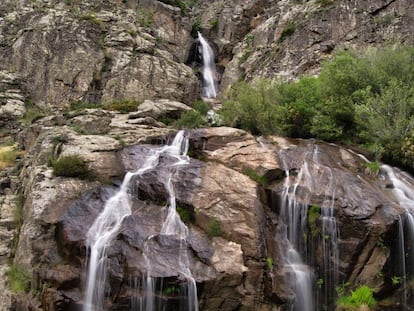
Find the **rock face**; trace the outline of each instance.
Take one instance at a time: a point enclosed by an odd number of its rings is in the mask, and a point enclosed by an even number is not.
[[[19,167],[0,171],[0,310],[80,310],[84,302],[88,251],[87,232],[107,202],[118,190],[125,175],[140,168],[149,156],[171,141],[176,131],[161,122],[163,117],[177,118],[200,97],[200,82],[196,59],[196,32],[201,30],[216,52],[222,92],[241,78],[278,77],[293,79],[303,73],[317,73],[321,62],[337,50],[370,46],[381,46],[390,42],[412,44],[414,5],[407,0],[359,1],[280,1],[260,0],[166,1],[134,0],[84,1],[2,0],[0,6],[0,143],[11,134],[25,152]],[[175,156],[166,155],[159,159],[158,167],[132,180],[129,190],[132,213],[122,221],[121,229],[107,248],[107,282],[103,285],[107,293],[104,310],[129,310],[144,301],[145,279],[149,275],[154,282],[158,309],[176,310],[186,304],[191,278],[176,266],[184,257],[196,285],[200,310],[291,310],[299,293],[293,276],[297,271],[288,255],[295,254],[303,273],[311,276],[307,289],[311,294],[315,310],[335,310],[336,286],[348,291],[365,284],[373,288],[381,310],[403,310],[412,295],[412,284],[405,279],[412,276],[410,251],[400,249],[411,244],[405,203],[398,196],[399,189],[385,169],[381,170],[350,150],[313,140],[290,140],[279,137],[258,138],[241,130],[218,127],[185,131],[189,141],[189,160],[170,168]],[[189,230],[184,240],[161,232],[166,218],[171,191],[164,177],[169,174],[178,212]],[[51,166],[71,155],[80,156],[88,168],[87,178],[57,175]],[[141,102],[136,111],[125,114],[101,109],[102,104],[123,100]],[[13,275],[7,274],[9,261],[23,275],[22,288],[30,286],[31,292],[12,293]],[[398,176],[408,183],[407,197],[414,186],[412,179],[399,172]],[[90,108],[74,110],[74,102]]]
[[[169,196],[164,180],[171,172],[169,156],[163,157],[156,169],[147,172],[131,183],[132,215],[124,219],[121,229],[108,248],[107,267],[108,308],[119,310],[129,309],[142,296],[141,279],[148,273],[156,280],[157,303],[173,309],[183,303],[186,296],[176,288],[189,285],[176,268],[184,253],[188,259],[190,271],[196,282],[200,310],[283,310],[294,302],[295,290],[291,283],[291,271],[285,257],[287,242],[284,237],[283,198],[287,188],[294,195],[293,200],[305,208],[301,257],[317,279],[325,280],[320,286],[310,285],[315,297],[322,297],[314,302],[317,309],[324,304],[333,311],[335,295],[330,290],[343,283],[366,284],[374,288],[379,298],[392,297],[399,299],[390,279],[399,273],[399,263],[395,248],[400,216],[404,214],[388,185],[387,180],[371,174],[366,168],[366,161],[352,151],[312,140],[288,140],[277,137],[259,140],[244,131],[228,128],[213,128],[187,131],[191,157],[187,163],[174,169],[172,184],[177,205],[188,228],[188,235],[184,244],[174,237],[159,233],[168,214],[167,203]],[[83,304],[87,249],[86,234],[108,199],[116,192],[126,171],[136,171],[159,146],[150,143],[172,140],[169,129],[146,126],[128,128],[124,123],[125,135],[137,138],[125,147],[118,136],[120,120],[128,120],[128,115],[89,110],[83,117],[103,114],[111,120],[106,135],[78,135],[70,126],[72,119],[55,121],[45,118],[28,127],[25,137],[34,137],[25,143],[28,152],[21,175],[25,198],[23,222],[14,262],[31,274],[31,287],[38,291],[37,301],[15,297],[15,306],[30,306],[45,310],[76,309]],[[92,180],[54,176],[46,160],[51,156],[58,158],[70,154],[80,154],[95,174]],[[325,258],[328,233],[322,230],[324,218],[323,208],[332,207],[339,236],[335,250],[339,255]],[[337,268],[334,276],[326,271],[326,265]],[[319,206],[318,214],[311,216],[312,206]],[[148,257],[151,263],[151,272],[148,272]]]

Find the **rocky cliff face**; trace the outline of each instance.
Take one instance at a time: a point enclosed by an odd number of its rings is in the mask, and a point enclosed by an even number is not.
[[[24,152],[18,167],[2,170],[0,177],[0,310],[77,310],[83,305],[87,256],[86,233],[107,200],[118,188],[126,172],[135,170],[150,152],[171,139],[176,131],[165,125],[166,118],[176,118],[200,97],[200,85],[194,33],[200,29],[216,50],[222,92],[240,78],[281,77],[294,78],[303,73],[317,73],[319,64],[336,50],[399,43],[411,44],[413,4],[405,0],[371,1],[279,1],[257,0],[229,1],[77,1],[17,1],[5,0],[0,5],[0,121],[2,143],[12,137]],[[184,295],[175,289],[184,284],[171,262],[176,262],[181,249],[189,258],[191,271],[197,283],[200,310],[287,310],[294,300],[295,286],[291,283],[292,269],[285,258],[291,242],[285,236],[285,203],[296,202],[302,211],[297,250],[313,277],[311,288],[316,298],[315,309],[334,309],[335,286],[365,284],[374,288],[382,310],[400,309],[410,284],[394,279],[402,276],[398,249],[400,228],[405,212],[392,190],[393,183],[360,156],[344,148],[310,140],[289,140],[278,137],[258,138],[239,130],[219,127],[188,131],[191,159],[185,168],[177,171],[172,180],[178,205],[188,216],[189,233],[185,246],[159,232],[167,213],[165,202],[168,196],[160,178],[164,168],[143,175],[143,181],[132,186],[133,202],[132,215],[124,219],[121,230],[109,247],[108,260],[107,309],[130,310],[134,298],[143,296],[137,284],[145,272],[145,241],[153,236],[154,277],[160,280],[158,303],[176,307]],[[55,175],[50,163],[72,154],[81,155],[91,173],[87,179]],[[121,100],[142,103],[136,111],[124,114],[99,108],[74,110],[74,102],[90,107]],[[32,291],[16,293],[9,290],[11,284],[7,281],[8,261],[24,273]],[[325,227],[326,216],[336,224],[334,234]]]

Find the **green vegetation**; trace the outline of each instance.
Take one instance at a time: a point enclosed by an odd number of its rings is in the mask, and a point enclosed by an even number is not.
[[[109,110],[118,111],[122,113],[127,113],[131,112],[136,111],[138,107],[141,103],[135,100],[131,100],[125,99],[123,100],[117,100],[109,103],[104,106],[105,108]]]
[[[193,21],[191,31],[191,35],[194,39],[195,38],[198,36],[197,33],[198,32],[201,30],[201,21],[199,19],[195,19],[197,20]]]
[[[267,184],[267,180],[266,176],[258,174],[255,170],[245,167],[242,171],[243,174],[248,176],[249,178],[258,183],[262,185],[266,185]]]
[[[105,27],[104,26],[103,21],[98,18],[97,18],[95,14],[91,12],[89,12],[85,14],[80,16],[80,19],[83,20],[88,21],[93,24],[101,28]]]
[[[316,283],[318,288],[321,289],[324,284],[324,280],[321,278],[319,278]]]
[[[199,111],[194,110],[190,110],[181,114],[180,118],[175,122],[174,121],[174,126],[178,128],[197,128],[202,127],[206,125],[206,122],[203,116]]]
[[[271,257],[267,257],[266,259],[266,263],[267,269],[268,271],[272,271],[273,267],[273,259]]]
[[[344,310],[348,310],[350,311],[355,310],[359,307],[363,306],[367,306],[371,308],[375,307],[377,303],[373,295],[374,289],[364,285],[357,287],[357,289],[353,291],[352,290],[350,295],[340,296],[337,301],[337,306],[341,307],[343,311]]]
[[[153,24],[154,20],[154,12],[152,11],[147,10],[143,9],[139,9],[138,11],[137,9],[137,20],[139,24],[143,27],[149,27]]]
[[[69,109],[73,111],[74,110],[95,109],[102,108],[102,104],[98,103],[92,103],[84,102],[80,100],[77,101],[74,101],[70,103]]]
[[[321,207],[316,205],[312,205],[308,210],[308,215],[307,219],[308,227],[310,231],[312,237],[317,237],[320,233],[320,225],[318,225],[317,220],[319,219],[321,212]]]
[[[293,21],[288,21],[285,25],[282,31],[278,40],[279,43],[281,43],[284,41],[295,32],[296,28],[296,26]]]
[[[14,145],[10,145],[10,143],[8,143],[0,145],[0,170],[3,169],[7,167],[12,167],[16,164],[16,160],[18,156],[22,154],[22,151],[18,150],[17,146],[13,144]]]
[[[380,163],[376,161],[372,161],[374,162],[369,162],[364,164],[366,167],[370,175],[377,176],[379,174],[380,170]]]
[[[393,285],[399,285],[401,282],[401,277],[395,276],[394,275],[391,279]]]
[[[176,210],[179,215],[181,220],[185,223],[190,223],[192,219],[191,214],[189,210],[183,207],[177,205]]]
[[[414,61],[414,47],[399,47],[380,50],[370,49],[363,51],[346,51],[338,53],[330,60],[323,63],[319,77],[305,76],[296,81],[288,82],[263,80],[255,81],[250,84],[243,82],[236,83],[228,93],[221,112],[226,125],[238,127],[259,135],[273,134],[294,137],[308,138],[312,137],[333,142],[358,145],[368,151],[377,159],[414,169]]]
[[[27,292],[29,289],[30,284],[29,275],[24,269],[20,267],[15,264],[12,264],[7,272],[7,275],[10,288],[14,293],[23,292]]]
[[[222,232],[220,224],[217,219],[214,218],[210,220],[208,224],[207,233],[210,237],[217,237],[222,235]]]
[[[201,100],[197,100],[199,101],[194,102],[193,106],[194,110],[190,110],[185,112],[181,114],[180,118],[174,122],[174,121],[167,119],[169,118],[163,120],[166,125],[172,123],[175,127],[180,128],[197,128],[205,126],[207,124],[205,118],[206,115],[210,108],[207,103]]]
[[[44,117],[44,115],[37,106],[35,106],[33,102],[30,100],[26,102],[25,103],[26,112],[24,114],[23,118],[21,119],[21,123],[24,125],[29,125],[36,121],[37,120]]]
[[[82,179],[86,179],[91,177],[91,173],[86,162],[85,162],[78,154],[63,156],[56,160],[52,158],[49,162],[53,169],[54,175],[56,176],[73,177],[77,177]]]

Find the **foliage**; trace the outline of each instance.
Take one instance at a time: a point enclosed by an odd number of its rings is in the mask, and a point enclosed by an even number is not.
[[[25,101],[25,106],[26,110],[21,121],[21,122],[23,125],[27,125],[31,124],[37,120],[38,120],[44,117],[44,115],[36,105],[30,100],[29,99],[26,103]]]
[[[210,108],[208,104],[202,100],[196,100],[192,105],[195,110],[199,112],[203,115],[206,115]]]
[[[267,184],[267,180],[266,176],[262,175],[259,175],[255,170],[245,167],[242,171],[243,174],[248,176],[249,178],[258,183],[262,185],[266,185]]]
[[[236,83],[226,95],[221,112],[225,124],[247,130],[257,135],[283,135],[294,137],[308,138],[312,137],[334,142],[347,143],[351,142],[369,150],[379,160],[384,160],[396,165],[401,164],[414,169],[414,61],[414,47],[401,46],[379,50],[373,48],[362,51],[343,51],[335,54],[333,58],[322,63],[322,67],[318,77],[305,76],[295,81],[288,82],[263,80]]]
[[[53,169],[54,175],[56,176],[73,177],[77,177],[82,179],[86,179],[91,177],[91,173],[86,162],[77,154],[62,156],[56,160],[50,160],[50,163]]]
[[[104,25],[102,21],[98,18],[97,18],[95,14],[91,12],[88,13],[80,16],[81,21],[82,20],[84,20],[88,21],[93,24],[102,28],[103,28]]]
[[[380,163],[376,161],[372,161],[374,162],[368,162],[364,164],[367,169],[371,175],[376,176],[379,174],[380,170]]]
[[[196,19],[192,24],[191,33],[191,35],[193,38],[197,38],[198,36],[198,34],[197,34],[201,29],[202,28],[201,25],[201,21],[198,19]]]
[[[316,205],[312,205],[308,210],[308,218],[307,216],[308,227],[311,233],[312,237],[315,237],[319,235],[320,233],[320,227],[317,222],[321,214],[321,207]]]
[[[135,100],[131,100],[125,99],[123,100],[116,100],[109,103],[105,105],[105,108],[109,110],[118,111],[122,113],[127,113],[131,112],[136,111],[138,107],[141,103]]]
[[[231,126],[240,128],[251,132],[256,135],[279,134],[287,134],[288,130],[285,127],[286,123],[284,122],[288,117],[288,109],[280,104],[275,100],[277,89],[272,81],[259,80],[252,84],[244,82],[239,82],[232,87],[228,96],[228,100],[224,101],[223,106],[220,112],[222,114],[224,123]]]
[[[359,307],[365,305],[371,308],[375,307],[377,302],[373,296],[374,289],[364,285],[357,287],[357,289],[353,291],[352,290],[350,295],[346,295],[338,298],[337,302],[337,306],[339,306],[347,310],[354,310]]]
[[[183,207],[177,205],[176,210],[179,215],[181,220],[185,223],[190,223],[192,218],[189,210]]]
[[[288,21],[285,25],[282,31],[278,40],[279,44],[280,43],[284,41],[295,32],[296,28],[296,26],[293,21]]]
[[[399,285],[401,282],[401,277],[395,276],[394,275],[391,279],[393,285]]]
[[[102,108],[102,104],[98,103],[92,103],[84,102],[80,100],[76,101],[74,101],[70,103],[69,109],[72,110],[78,110],[76,111],[87,109]]]
[[[139,24],[143,27],[149,27],[153,24],[154,20],[154,12],[152,11],[143,9],[139,9],[138,11],[137,9],[137,20]]]
[[[268,271],[271,271],[273,268],[273,259],[271,257],[267,257],[266,260],[266,264]]]
[[[5,168],[14,166],[16,163],[16,159],[21,153],[22,152],[17,149],[16,145],[13,145],[8,144],[4,145],[0,145],[0,170]]]
[[[222,235],[222,232],[220,224],[217,219],[214,218],[209,221],[207,229],[207,234],[211,237],[217,237]]]
[[[175,127],[180,128],[197,128],[202,127],[206,125],[206,122],[204,118],[200,112],[196,110],[190,110],[181,114],[180,118],[175,122],[174,123]]]
[[[12,264],[7,272],[7,275],[10,288],[14,293],[23,292],[27,292],[29,289],[29,274],[22,268],[15,264]]]

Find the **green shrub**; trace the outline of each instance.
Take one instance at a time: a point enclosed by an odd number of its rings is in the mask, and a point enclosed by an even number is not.
[[[255,170],[248,168],[243,168],[242,173],[247,176],[254,181],[262,185],[266,185],[267,184],[267,180],[266,176],[258,174]]]
[[[91,178],[91,173],[86,162],[79,156],[79,155],[76,154],[72,155],[62,156],[56,160],[50,160],[51,165],[55,176],[72,177],[77,177],[82,179]]]
[[[135,100],[118,100],[109,103],[105,105],[105,108],[109,110],[118,111],[122,113],[127,113],[131,112],[136,111],[138,107],[141,103]]]
[[[199,111],[194,110],[190,110],[181,114],[180,118],[176,121],[174,123],[175,127],[180,128],[197,128],[202,127],[206,125],[206,122],[204,118]]]
[[[346,310],[354,310],[359,307],[365,305],[371,308],[375,307],[377,303],[373,295],[374,289],[364,285],[357,287],[357,289],[353,291],[352,290],[350,295],[343,296],[338,298],[337,302],[337,306],[341,307]]]
[[[210,109],[210,108],[208,104],[202,100],[198,100],[193,103],[193,107],[196,111],[200,112],[201,115],[205,116]]]
[[[152,11],[143,9],[139,9],[138,11],[137,9],[137,20],[139,24],[143,27],[149,27],[153,24],[154,20],[154,12]]]
[[[312,237],[315,237],[319,235],[320,233],[320,226],[317,222],[321,214],[321,207],[316,205],[312,205],[308,210],[308,214],[307,219],[308,227],[310,231]]]
[[[296,27],[293,21],[288,21],[284,26],[283,30],[282,31],[278,40],[279,43],[281,43],[284,41],[295,32],[296,28]]]
[[[222,235],[222,232],[220,224],[217,219],[214,218],[210,220],[208,224],[207,233],[210,237],[217,237]]]
[[[189,210],[183,207],[177,205],[176,210],[179,215],[181,220],[185,223],[190,223],[192,219],[191,214]]]
[[[22,268],[14,264],[12,264],[7,272],[7,275],[9,284],[11,291],[15,293],[22,292],[28,292],[30,284],[30,277],[28,273]]]
[[[92,103],[84,102],[80,100],[76,101],[74,101],[70,103],[69,109],[72,110],[80,110],[89,109],[102,108],[102,104],[98,103]]]

